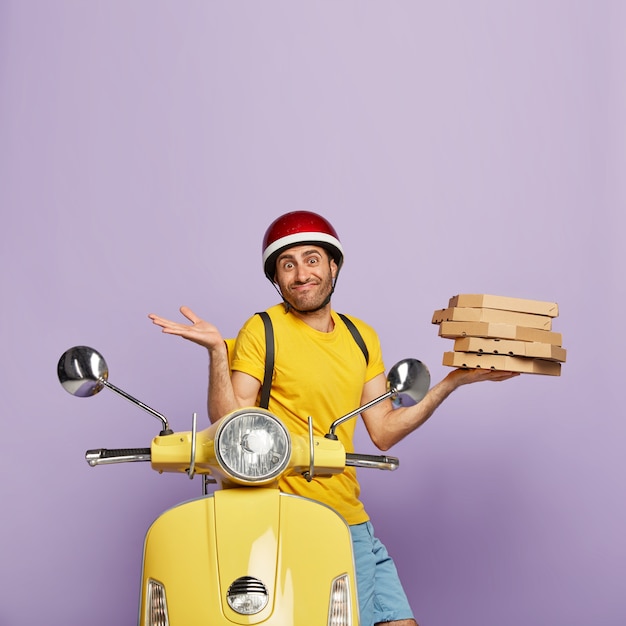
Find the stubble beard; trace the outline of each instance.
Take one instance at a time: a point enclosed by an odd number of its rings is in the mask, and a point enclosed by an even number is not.
[[[320,283],[313,289],[314,293],[307,292],[302,294],[296,292],[295,296],[289,289],[281,290],[283,298],[288,305],[296,311],[302,314],[311,314],[316,312],[325,307],[330,301],[330,297],[333,290],[332,278],[329,276],[322,279]]]

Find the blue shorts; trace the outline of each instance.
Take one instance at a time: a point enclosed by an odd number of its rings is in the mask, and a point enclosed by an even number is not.
[[[375,537],[373,527],[369,521],[361,524],[350,526],[352,537],[356,570],[361,626],[372,626],[377,623],[405,619],[415,619],[412,612],[398,576],[396,568],[384,545]]]

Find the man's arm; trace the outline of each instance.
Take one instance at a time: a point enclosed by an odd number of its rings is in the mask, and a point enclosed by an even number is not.
[[[162,318],[154,314],[148,316],[154,324],[161,327],[163,333],[176,335],[206,348],[209,354],[209,377],[207,407],[209,419],[214,422],[229,413],[239,408],[254,406],[261,383],[254,378],[241,372],[234,372],[231,378],[227,347],[223,338],[215,326],[200,319],[189,307],[182,306],[180,312],[191,322],[191,326]]]
[[[364,412],[362,416],[369,434],[373,442],[379,449],[386,451],[424,423],[453,391],[463,385],[486,380],[497,381],[507,380],[520,374],[517,373],[480,369],[456,369],[451,372],[440,382],[432,387],[421,401],[415,405],[407,407],[401,407],[394,409],[390,400],[383,401]],[[386,393],[386,380],[384,375],[380,374],[365,384],[362,396],[362,405]]]

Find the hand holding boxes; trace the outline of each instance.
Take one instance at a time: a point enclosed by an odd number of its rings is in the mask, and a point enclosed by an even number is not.
[[[562,345],[562,335],[552,330],[553,319],[559,315],[557,303],[482,294],[461,294],[451,298],[446,309],[438,310],[433,313],[432,324],[439,324],[439,336],[454,339],[454,352],[444,352],[443,362],[445,366],[468,368],[487,368],[497,370],[560,376],[561,365],[566,359],[566,352]]]

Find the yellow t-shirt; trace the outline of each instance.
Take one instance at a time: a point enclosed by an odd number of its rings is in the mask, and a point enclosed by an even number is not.
[[[268,310],[274,328],[275,344],[275,362],[270,400],[268,410],[281,419],[293,433],[308,434],[308,415],[313,418],[314,435],[324,436],[333,421],[357,408],[360,404],[363,384],[385,371],[378,336],[370,326],[352,317],[368,348],[370,364],[366,365],[364,355],[341,318],[333,310],[334,329],[328,333],[317,331],[292,314],[286,312],[281,303]],[[281,478],[280,488],[285,492],[304,496],[323,502],[336,510],[351,524],[361,523],[369,519],[359,498],[360,489],[354,468],[348,468],[341,474],[326,478],[315,478],[310,482],[299,476]],[[232,369],[246,373],[263,382],[265,361],[265,331],[261,316],[255,315],[245,323],[237,338],[231,360]],[[337,428],[336,433],[348,452],[353,452],[353,436],[357,418],[345,422]]]

